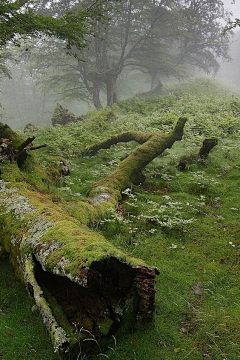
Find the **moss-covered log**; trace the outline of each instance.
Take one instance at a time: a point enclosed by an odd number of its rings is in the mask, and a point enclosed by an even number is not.
[[[147,133],[135,131],[128,131],[130,132],[126,132],[119,134],[115,135],[86,149],[81,153],[84,155],[92,155],[96,154],[99,150],[104,149],[108,149],[112,146],[117,144],[121,142],[127,142],[134,141],[140,144],[142,144],[148,140],[152,135],[152,133]]]
[[[73,205],[54,204],[48,194],[44,193],[38,179],[42,181],[43,175],[31,151],[20,169],[16,162],[5,161],[3,165],[2,178],[0,182],[0,224],[1,234],[0,245],[8,254],[19,276],[24,282],[29,292],[33,297],[47,327],[56,351],[60,352],[63,357],[75,359],[79,353],[79,342],[83,352],[91,352],[97,340],[100,345],[108,341],[111,336],[122,331],[131,330],[136,321],[144,322],[152,317],[155,292],[155,277],[158,270],[148,266],[143,261],[131,257],[118,250],[100,234],[89,229],[87,224],[97,221],[108,212],[109,208],[116,207],[121,196],[121,191],[135,182],[137,176],[149,162],[182,137],[185,118],[181,118],[172,133],[164,135],[148,135],[146,141],[130,154],[113,173],[97,183],[90,189],[88,198]],[[6,127],[0,124],[0,138],[11,138],[11,147],[17,151],[23,142],[9,127],[6,134]],[[86,341],[88,338],[95,341]]]
[[[11,162],[16,161],[19,167],[21,168],[24,164],[28,156],[28,150],[36,150],[43,147],[46,147],[46,144],[40,146],[34,147],[32,145],[33,140],[34,142],[35,136],[27,138],[26,140],[21,139],[8,125],[3,125],[5,124],[0,123],[0,135],[3,140],[7,138],[9,142],[5,148],[1,148],[1,153],[2,159],[0,159],[1,163],[4,157],[8,158]],[[0,141],[0,146],[1,146],[1,142]]]
[[[102,202],[101,198],[103,199],[108,196],[110,201],[116,206],[118,201],[121,196],[121,191],[134,184],[139,182],[139,178],[141,178],[143,169],[155,158],[163,153],[167,148],[171,148],[174,142],[182,139],[184,126],[187,120],[186,118],[182,117],[178,121],[173,131],[168,134],[151,134],[145,142],[134,150],[127,158],[122,161],[115,171],[105,178],[106,179],[101,180],[93,185],[89,192],[89,196],[95,200],[95,202]]]
[[[218,139],[216,138],[206,138],[208,139],[204,139],[202,146],[199,152],[198,156],[203,159],[203,158],[207,158],[210,152],[218,143]]]
[[[201,147],[198,153],[189,155],[190,156],[184,156],[179,162],[178,166],[177,166],[180,171],[184,171],[186,168],[186,166],[196,162],[200,160],[203,160],[207,158],[210,152],[218,143],[218,139],[216,138],[208,138],[204,139]]]

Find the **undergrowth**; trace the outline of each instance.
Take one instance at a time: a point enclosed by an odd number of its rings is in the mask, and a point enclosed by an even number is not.
[[[69,203],[84,196],[92,183],[111,172],[129,154],[136,144],[120,144],[108,150],[103,150],[91,158],[81,156],[81,150],[112,134],[132,129],[151,132],[171,130],[178,117],[183,115],[189,118],[183,139],[150,164],[145,171],[146,183],[124,190],[122,200],[117,210],[113,211],[95,227],[116,246],[160,269],[157,281],[156,308],[153,321],[143,327],[137,327],[134,333],[117,338],[117,346],[91,359],[107,358],[114,360],[240,360],[240,318],[238,277],[239,273],[240,227],[240,163],[239,159],[240,145],[240,99],[208,80],[201,79],[178,87],[168,95],[152,99],[135,99],[117,104],[112,108],[89,114],[86,120],[77,124],[38,129],[35,134],[38,143],[48,143],[48,148],[39,150],[39,157],[42,165],[46,165],[50,156],[66,156],[71,163],[71,176],[59,179],[56,188],[51,189],[53,197]],[[9,348],[11,340],[15,345],[15,335],[9,338],[7,334],[12,331],[5,327],[6,310],[0,303],[0,331],[7,340],[1,341],[0,360],[35,359],[24,340],[28,332],[24,324],[19,332],[24,336],[14,351]],[[219,137],[219,143],[204,162],[189,165],[186,171],[180,172],[176,167],[181,157],[198,151],[204,137],[213,135]],[[14,281],[9,283],[9,289],[4,291],[10,303],[14,297],[12,290],[19,292],[18,284]],[[20,304],[16,303],[10,310],[17,321],[20,317]],[[40,349],[38,359],[56,359],[50,349],[46,348],[47,355],[41,355]],[[40,326],[38,318],[30,321],[34,330]],[[45,334],[41,331],[39,336],[45,343]],[[29,307],[27,297],[21,295],[26,303],[25,307]],[[1,283],[1,295],[5,285]]]

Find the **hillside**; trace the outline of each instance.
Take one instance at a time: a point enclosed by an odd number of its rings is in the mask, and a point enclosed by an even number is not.
[[[115,134],[131,130],[158,133],[171,131],[178,118],[185,115],[188,119],[185,127],[183,140],[179,141],[148,165],[144,173],[146,180],[141,184],[125,190],[117,211],[113,210],[109,216],[94,225],[94,230],[104,235],[115,247],[136,258],[140,258],[149,265],[158,268],[156,303],[153,322],[143,327],[138,325],[133,333],[111,339],[108,351],[101,351],[90,359],[108,358],[112,360],[207,360],[237,360],[240,355],[239,343],[240,323],[239,295],[240,205],[239,187],[240,183],[240,98],[212,81],[200,79],[177,86],[168,95],[147,99],[136,98],[116,104],[111,108],[88,113],[85,120],[75,124],[38,129],[23,136],[36,136],[35,145],[48,144],[46,148],[37,151],[37,155],[43,167],[56,162],[56,158],[63,157],[70,163],[71,175],[58,180],[48,190],[51,194],[53,202],[68,204],[84,198],[92,183],[112,172],[121,161],[136,147],[136,143],[118,144],[91,157],[82,155],[82,150]],[[32,303],[16,279],[6,259],[1,257],[0,268],[0,360],[15,360],[56,359],[39,316],[31,311]],[[197,153],[205,137],[218,137],[218,143],[207,159],[187,164],[186,171],[179,171],[177,165],[182,157]],[[79,359],[87,359],[79,350]]]

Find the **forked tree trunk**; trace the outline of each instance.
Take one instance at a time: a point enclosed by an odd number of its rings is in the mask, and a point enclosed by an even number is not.
[[[144,167],[167,148],[171,147],[175,141],[181,140],[186,119],[181,117],[172,133],[165,135],[134,133],[128,136],[128,141],[135,139],[142,144],[127,157],[113,173],[93,185],[86,200],[68,206],[54,204],[49,195],[39,190],[31,181],[44,177],[31,153],[25,160],[24,166],[20,170],[16,162],[4,161],[2,176],[0,183],[0,226],[1,232],[0,245],[9,255],[11,261],[35,301],[48,330],[55,349],[64,358],[76,359],[80,353],[79,343],[83,352],[91,352],[96,342],[104,345],[112,335],[131,330],[136,321],[142,322],[151,319],[154,307],[155,279],[158,270],[148,266],[141,260],[132,258],[116,248],[100,234],[89,229],[87,224],[97,222],[108,213],[109,209],[117,206],[123,190],[137,180]],[[11,152],[17,154],[23,142],[8,126],[0,124],[0,138],[7,138],[12,141]],[[8,153],[4,150],[0,156],[6,158]],[[118,136],[118,140],[122,141],[124,137]],[[25,181],[30,175],[30,182]],[[111,146],[112,140],[107,143]]]

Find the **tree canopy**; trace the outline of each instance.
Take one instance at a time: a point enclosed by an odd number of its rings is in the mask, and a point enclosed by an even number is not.
[[[48,46],[41,48],[40,58],[44,56],[47,77],[51,86],[58,87],[66,98],[79,99],[93,102],[96,108],[102,108],[102,98],[101,94],[106,93],[107,105],[111,106],[117,100],[119,79],[127,71],[133,74],[140,71],[148,78],[152,90],[161,88],[161,81],[167,77],[184,78],[195,68],[201,69],[207,72],[215,72],[219,69],[218,58],[228,59],[228,35],[223,36],[223,20],[227,21],[227,16],[222,1],[216,0],[202,3],[198,0],[189,0],[173,1],[163,0],[159,1],[149,0],[145,1],[127,0],[110,0],[99,4],[101,14],[109,19],[106,27],[96,18],[96,37],[92,38],[87,37],[89,41],[87,46],[80,53],[78,47],[72,46],[71,50],[76,56],[76,60],[67,58],[57,43],[50,48],[54,51],[50,54]],[[79,11],[83,6],[89,6],[90,2],[86,0],[70,8]],[[56,72],[50,75],[49,66],[55,66]],[[43,67],[40,73],[41,78],[44,71]],[[38,64],[42,62],[38,56]],[[54,9],[48,9],[52,13]]]
[[[59,18],[35,13],[32,7],[28,6],[28,0],[18,0],[13,2],[9,0],[2,0],[0,6],[0,46],[6,45],[10,41],[17,45],[19,45],[20,38],[32,35],[39,36],[40,34],[44,34],[48,36],[53,36],[66,41],[66,47],[70,49],[73,45],[79,49],[86,46],[85,36],[93,33],[94,21],[102,19],[102,15],[100,11],[99,3],[104,1],[101,1],[90,2],[88,7],[82,7],[80,11],[71,12],[69,11]]]
[[[236,18],[234,21],[230,21],[226,27],[225,27],[224,31],[226,34],[226,32],[231,30],[237,27],[240,27],[240,19]]]
[[[192,74],[195,69],[200,69],[208,73],[215,72],[219,69],[219,59],[229,59],[228,52],[230,32],[223,34],[224,23],[228,18],[228,14],[225,10],[222,1],[218,0],[203,3],[199,0],[163,0],[159,1],[149,0],[84,0],[77,2],[73,0],[60,0],[56,3],[48,0],[38,0],[28,5],[28,0],[16,1],[4,0],[1,5],[0,12],[0,45],[4,45],[11,41],[16,45],[20,45],[20,39],[24,38],[44,36],[44,41],[36,41],[27,55],[27,60],[36,61],[32,66],[34,74],[49,87],[66,99],[93,103],[96,108],[101,108],[105,100],[109,107],[116,102],[120,94],[119,85],[122,84],[122,88],[127,87],[128,75],[143,73],[142,77],[149,85],[151,94],[156,94],[162,90],[162,82],[170,77],[180,79]],[[0,71],[7,73],[3,62]],[[75,56],[69,57],[68,53]]]

